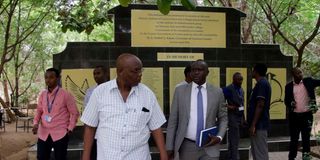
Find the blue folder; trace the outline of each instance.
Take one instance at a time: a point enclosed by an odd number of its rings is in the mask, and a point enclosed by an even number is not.
[[[209,133],[212,136],[216,136],[218,132],[218,129],[215,125],[214,127],[208,128],[201,131],[200,134],[199,141],[197,142],[199,142],[198,146],[201,147],[202,147],[206,144],[209,139]]]

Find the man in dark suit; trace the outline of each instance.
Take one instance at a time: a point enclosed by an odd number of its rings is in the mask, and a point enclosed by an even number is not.
[[[312,112],[308,106],[315,104],[315,93],[314,89],[318,86],[320,86],[320,80],[317,80],[310,77],[303,78],[303,73],[301,69],[295,66],[292,70],[293,81],[287,84],[285,88],[285,104],[289,111],[289,119],[290,137],[289,160],[294,160],[297,155],[298,143],[299,135],[301,131],[302,139],[303,153],[303,157],[308,157],[310,150],[310,134],[312,126],[313,121],[313,117]]]
[[[171,112],[168,123],[166,142],[166,148],[171,159],[179,152],[179,160],[219,160],[219,155],[220,143],[226,131],[228,123],[227,113],[225,105],[225,101],[222,90],[207,83],[206,82],[206,78],[209,72],[207,63],[202,60],[199,60],[192,63],[191,68],[191,73],[193,82],[185,85],[178,86],[175,91],[171,108]],[[196,141],[198,140],[200,131],[207,128],[213,127],[214,126],[218,126],[218,132],[216,136],[210,136],[209,140],[204,147],[198,147]]]

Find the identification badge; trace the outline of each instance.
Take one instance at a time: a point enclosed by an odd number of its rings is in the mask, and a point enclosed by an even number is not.
[[[47,115],[45,115],[45,121],[49,123],[50,123],[52,119],[53,118]]]
[[[238,111],[243,111],[244,110],[244,106],[240,106],[238,109],[240,110]]]

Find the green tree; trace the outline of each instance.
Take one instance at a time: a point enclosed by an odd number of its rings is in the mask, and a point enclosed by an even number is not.
[[[0,74],[4,80],[3,76],[8,77],[6,70],[7,65],[13,61],[14,67],[15,82],[14,89],[12,84],[10,81],[11,87],[16,94],[13,95],[20,96],[19,87],[19,77],[22,73],[21,71],[28,58],[33,56],[31,51],[35,51],[32,47],[33,40],[30,38],[33,33],[38,32],[38,29],[45,25],[45,21],[48,16],[52,11],[54,6],[54,1],[48,0],[2,0],[0,3],[0,25],[1,23],[0,32],[1,33],[0,40],[1,44],[0,49]],[[0,102],[4,108],[8,108],[9,102],[0,97]],[[15,118],[8,109],[7,112],[11,120]],[[9,90],[4,90],[6,96],[8,94]]]
[[[312,41],[318,38],[320,25],[320,8],[319,4],[315,1],[288,0],[279,1],[267,0],[256,0],[263,11],[265,17],[268,21],[269,28],[271,32],[272,36],[272,41],[281,44],[282,51],[290,55],[297,55],[296,66],[300,67],[303,61],[304,53],[309,52],[309,54],[315,54],[312,48]]]

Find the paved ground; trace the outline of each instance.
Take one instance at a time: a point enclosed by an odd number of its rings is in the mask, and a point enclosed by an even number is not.
[[[288,152],[269,152],[269,160],[287,160],[288,158]],[[296,160],[302,160],[302,156],[301,152],[299,152],[297,157]],[[319,158],[317,158],[313,157],[312,160],[320,160]]]

